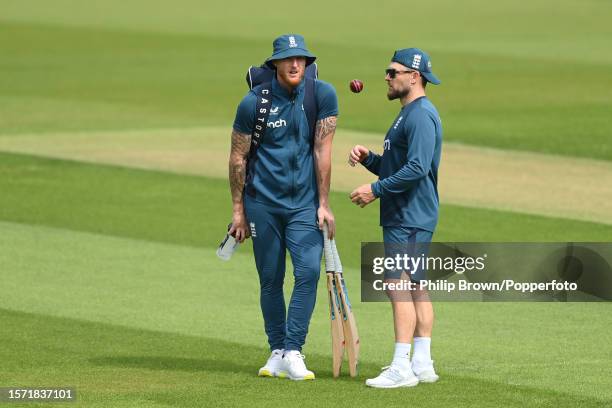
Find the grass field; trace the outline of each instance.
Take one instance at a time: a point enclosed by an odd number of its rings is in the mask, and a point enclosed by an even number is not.
[[[0,296],[0,386],[76,386],[79,406],[120,407],[296,406],[300,406],[563,407],[612,407],[612,348],[609,343],[610,304],[598,303],[439,303],[432,352],[442,379],[437,384],[387,392],[365,388],[362,382],[387,364],[393,346],[389,304],[358,302],[360,241],[380,241],[377,205],[362,210],[350,204],[345,191],[369,178],[344,164],[345,148],[358,140],[376,148],[400,105],[386,101],[382,73],[394,49],[416,44],[429,51],[443,86],[427,88],[443,119],[446,147],[442,164],[442,207],[436,241],[612,241],[612,124],[608,116],[612,108],[611,4],[600,1],[571,2],[533,1],[529,3],[439,0],[415,5],[397,1],[359,5],[345,2],[312,2],[297,15],[292,4],[268,10],[252,10],[252,3],[211,4],[188,0],[157,4],[140,0],[95,2],[56,0],[52,6],[31,0],[0,0]],[[362,356],[360,378],[332,380],[329,327],[323,283],[304,352],[318,379],[310,384],[258,378],[254,375],[268,354],[258,302],[258,283],[249,243],[242,246],[229,264],[219,261],[213,254],[230,217],[230,194],[224,175],[227,140],[236,105],[246,90],[243,78],[246,66],[263,61],[276,34],[300,31],[320,60],[321,75],[338,89],[341,114],[336,141],[332,205],[338,224],[338,243],[361,334]],[[357,96],[350,94],[346,83],[355,76],[365,81],[365,91]],[[290,292],[293,282],[289,268],[285,291]]]

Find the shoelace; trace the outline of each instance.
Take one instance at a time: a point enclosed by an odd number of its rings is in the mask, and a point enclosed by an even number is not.
[[[397,377],[401,377],[401,375],[397,368],[390,366],[384,366],[386,367],[382,367],[381,371],[382,369],[381,375],[386,374],[386,376],[393,376],[397,378]]]
[[[306,356],[300,353],[299,354],[295,355],[297,354],[293,354],[293,356],[297,357],[303,360],[305,360]]]

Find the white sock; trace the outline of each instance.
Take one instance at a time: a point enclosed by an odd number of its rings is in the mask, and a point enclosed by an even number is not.
[[[406,371],[410,370],[410,355],[411,343],[395,343],[395,348],[393,360],[391,365],[398,368],[402,371]]]
[[[414,337],[414,347],[413,360],[415,361],[429,363],[431,360],[431,354],[430,350],[431,344],[431,337]]]

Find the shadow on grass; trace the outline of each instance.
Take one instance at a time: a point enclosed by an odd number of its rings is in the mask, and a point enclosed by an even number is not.
[[[360,365],[360,376],[356,379],[345,376],[335,380],[331,378],[331,356],[309,353],[307,365],[316,371],[317,380],[307,384],[286,380],[256,378],[256,372],[268,356],[267,345],[255,346],[217,339],[153,331],[51,316],[18,312],[0,309],[0,358],[3,364],[0,368],[0,377],[7,383],[21,383],[25,377],[30,382],[47,383],[54,373],[60,373],[62,378],[80,383],[84,395],[97,401],[109,404],[121,395],[136,404],[142,399],[175,406],[294,406],[298,395],[302,407],[322,407],[340,400],[353,407],[366,406],[383,406],[488,407],[591,407],[612,406],[611,401],[585,395],[571,394],[552,389],[510,384],[506,381],[497,381],[475,376],[463,376],[441,372],[441,381],[435,384],[423,384],[411,389],[380,390],[367,388],[363,381],[380,373],[379,365],[367,362]],[[111,388],[102,394],[88,394],[88,388],[96,389],[99,375],[134,378],[135,384],[149,383],[160,376],[150,377],[143,370],[150,370],[161,374],[164,383],[178,385],[165,390],[153,387],[143,391],[133,392]],[[177,372],[190,373],[188,377],[173,375]],[[573,377],[568,372],[568,382]],[[41,371],[41,365],[48,368]]]

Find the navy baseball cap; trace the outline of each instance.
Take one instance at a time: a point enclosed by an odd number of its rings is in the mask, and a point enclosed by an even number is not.
[[[420,49],[416,48],[409,48],[405,49],[396,50],[392,58],[392,62],[397,62],[411,69],[417,70],[428,81],[435,85],[442,83],[431,71],[431,63],[429,55]]]
[[[305,43],[304,37],[298,34],[286,34],[280,36],[273,41],[273,54],[265,61],[270,67],[274,67],[272,61],[293,57],[305,57],[307,66],[313,63],[317,58],[309,52]]]

